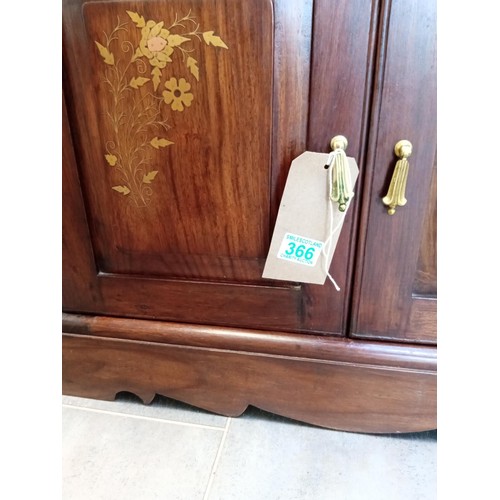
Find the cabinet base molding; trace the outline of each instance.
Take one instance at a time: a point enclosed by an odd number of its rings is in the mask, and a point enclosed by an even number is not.
[[[417,432],[436,428],[436,348],[427,346],[413,346],[306,335],[97,316],[63,314],[63,394],[105,400],[114,400],[117,393],[128,390],[149,404],[157,393],[220,414],[233,417],[241,415],[249,405],[280,415],[323,427],[346,431],[376,433]]]

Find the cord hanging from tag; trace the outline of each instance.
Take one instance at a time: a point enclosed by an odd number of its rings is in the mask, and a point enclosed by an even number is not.
[[[330,253],[331,249],[331,244],[333,236],[338,230],[341,226],[343,222],[343,217],[339,222],[335,228],[333,228],[333,202],[330,198],[328,202],[329,212],[328,217],[329,221],[329,225],[328,236],[323,247],[322,252],[324,257],[323,261],[324,269],[326,275],[331,281],[338,292],[341,290],[340,288],[330,273],[328,267],[328,257]]]
[[[338,292],[340,291],[340,288],[330,273],[328,267],[329,257],[331,250],[331,244],[333,236],[342,224],[343,217],[339,222],[335,228],[333,228],[334,202],[331,195],[333,188],[333,177],[330,171],[333,169],[332,164],[338,154],[338,150],[330,152],[326,165],[329,169],[328,174],[328,235],[326,239],[322,251],[323,257],[323,268],[327,277],[328,277]]]

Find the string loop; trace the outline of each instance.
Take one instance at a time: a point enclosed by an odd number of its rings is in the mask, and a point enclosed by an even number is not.
[[[337,291],[340,292],[340,288],[330,273],[328,267],[329,256],[331,251],[332,241],[333,237],[342,225],[345,215],[345,211],[335,228],[333,227],[334,213],[333,211],[334,207],[334,201],[332,197],[332,192],[334,183],[333,176],[334,178],[333,171],[336,157],[345,152],[341,149],[337,149],[330,152],[326,164],[329,168],[328,177],[328,234],[323,247],[322,252],[324,258],[323,261],[323,268],[327,276],[334,286]]]

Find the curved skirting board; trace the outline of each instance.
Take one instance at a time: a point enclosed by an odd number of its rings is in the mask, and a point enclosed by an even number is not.
[[[320,426],[339,430],[376,433],[414,432],[436,428],[436,348],[360,341],[317,336],[168,323],[155,321],[65,314],[63,321],[63,394],[100,399],[113,400],[119,391],[133,392],[148,404],[157,393],[226,416],[240,416],[249,405],[281,415]]]

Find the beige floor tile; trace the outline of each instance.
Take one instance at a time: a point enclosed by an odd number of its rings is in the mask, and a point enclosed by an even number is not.
[[[223,434],[222,430],[197,426],[176,424],[155,420],[125,416],[65,406],[63,410],[63,447],[62,458],[63,500],[148,500],[152,499],[191,500],[203,499],[213,465]]]
[[[129,393],[119,393],[115,401],[105,401],[90,399],[67,396],[63,396],[62,400],[63,404],[80,407],[97,409],[114,412],[137,415],[148,417],[212,426],[223,428],[228,418],[215,414],[157,395],[151,404],[147,405],[143,404],[141,400]]]
[[[210,491],[209,500],[419,500],[434,500],[436,496],[436,440],[432,433],[425,438],[420,435],[388,436],[367,435],[332,431],[296,423],[251,409],[243,417],[231,420],[225,443]]]

